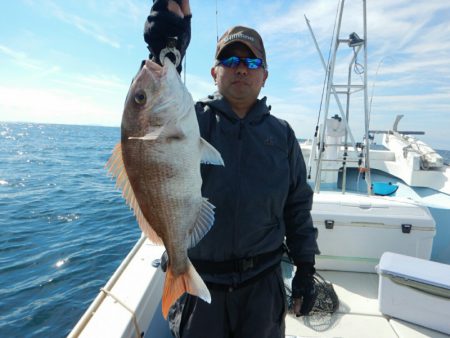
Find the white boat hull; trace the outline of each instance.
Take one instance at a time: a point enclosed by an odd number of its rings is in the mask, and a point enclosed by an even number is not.
[[[163,248],[155,246],[146,241],[142,243],[137,243],[133,255],[128,263],[131,267],[125,266],[117,280],[113,283],[108,282],[114,295],[121,299],[132,311],[135,316],[110,296],[105,296],[102,291],[68,337],[123,338],[135,338],[139,337],[150,338],[172,338],[167,323],[162,317],[160,304],[163,281],[163,272],[158,268],[151,267],[153,260],[160,258]],[[335,271],[319,271],[322,276],[332,283],[340,301],[339,307],[335,314],[317,316],[301,317],[296,317],[290,314],[286,318],[286,338],[302,337],[391,338],[422,338],[426,337],[441,338],[448,337],[447,335],[421,326],[405,322],[401,320],[384,316],[379,310],[378,291],[379,278],[377,274]],[[143,300],[136,301],[140,294]],[[133,324],[136,317],[138,326]]]

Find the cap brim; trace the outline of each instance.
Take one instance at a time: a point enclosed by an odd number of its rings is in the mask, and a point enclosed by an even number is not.
[[[264,62],[264,59],[262,55],[250,44],[247,41],[243,40],[234,40],[224,44],[221,49],[217,54],[216,58],[219,58],[223,53],[223,52],[231,46],[237,43],[243,44],[245,46],[249,49],[254,56],[255,57],[262,59]]]

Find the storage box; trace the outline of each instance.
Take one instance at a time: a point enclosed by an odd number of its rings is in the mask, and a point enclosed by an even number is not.
[[[375,268],[382,254],[387,251],[428,259],[430,258],[435,232],[435,222],[427,208],[407,199],[396,197],[386,197],[324,191],[314,195],[312,214],[315,227],[319,229],[318,242],[321,255],[316,256],[316,268],[328,270],[367,272],[375,273]]]
[[[450,334],[450,265],[425,260],[389,252],[382,255],[377,271],[380,275],[378,296],[379,302],[379,309],[383,314],[407,321],[448,334]]]

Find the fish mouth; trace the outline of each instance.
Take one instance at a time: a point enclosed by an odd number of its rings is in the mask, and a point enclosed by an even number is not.
[[[151,60],[146,59],[144,64],[142,68],[155,75],[160,78],[164,76],[166,72],[166,68],[162,66]]]

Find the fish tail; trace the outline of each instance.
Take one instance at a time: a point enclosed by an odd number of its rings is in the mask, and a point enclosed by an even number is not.
[[[211,296],[207,287],[198,273],[190,262],[188,264],[188,270],[183,274],[175,277],[170,268],[167,269],[163,291],[162,304],[162,312],[165,319],[166,319],[170,308],[175,302],[180,297],[186,292],[190,294],[198,297],[208,303],[211,303]]]

